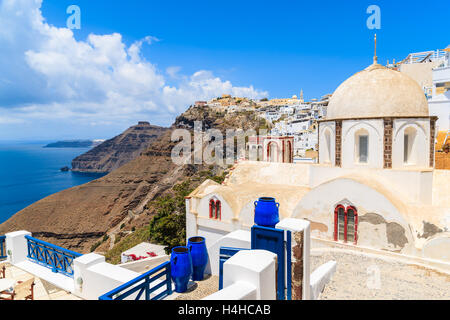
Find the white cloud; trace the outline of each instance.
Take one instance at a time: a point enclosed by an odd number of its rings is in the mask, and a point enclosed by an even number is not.
[[[177,81],[172,85],[168,85],[163,72],[141,54],[142,45],[160,41],[155,37],[149,36],[126,47],[121,34],[100,35],[90,34],[86,40],[77,42],[72,31],[66,28],[58,28],[48,24],[43,17],[41,11],[42,0],[3,0],[0,4],[0,20],[2,24],[0,31],[0,108],[0,123],[18,123],[39,119],[43,121],[80,121],[94,125],[108,124],[118,122],[123,123],[140,119],[171,119],[196,100],[203,100],[218,96],[224,93],[255,98],[267,96],[267,92],[260,91],[252,87],[235,87],[228,81],[224,81],[205,70],[201,70],[189,76],[179,74],[181,67],[170,67],[165,70],[170,79]]]

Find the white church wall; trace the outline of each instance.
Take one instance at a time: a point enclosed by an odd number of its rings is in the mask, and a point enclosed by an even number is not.
[[[193,204],[193,199],[191,198],[185,200],[186,206],[186,239],[187,239],[198,234],[197,226],[197,215],[192,212],[191,212]]]
[[[335,165],[335,121],[330,121],[328,122],[323,122],[319,123],[319,163],[324,164]]]
[[[342,168],[383,168],[383,151],[384,125],[382,119],[375,119],[373,120],[345,120],[342,124]],[[358,136],[359,132],[363,135],[368,135],[368,157],[367,162],[361,162],[358,158],[358,151],[357,147],[358,143]]]
[[[303,197],[295,208],[292,217],[306,219],[311,222],[311,230],[312,236],[327,239],[334,239],[334,210],[336,205],[343,201],[356,207],[358,214],[358,245],[363,246],[394,251],[411,252],[414,242],[409,225],[394,203],[393,203],[384,195],[378,191],[368,186],[350,179],[344,178],[327,182],[315,188]]]
[[[242,209],[239,215],[239,219],[242,227],[246,229],[250,229],[254,224],[254,209],[255,211],[254,201],[257,201],[257,198],[254,199],[256,200],[248,202]]]
[[[429,167],[430,133],[430,119],[395,119],[393,123],[392,163],[392,168],[407,168],[418,167],[425,168]],[[409,160],[405,162],[404,146],[405,132],[410,134],[414,138],[408,140],[409,152]]]
[[[432,185],[433,185],[433,170],[395,170],[369,169],[365,170],[356,168],[352,169],[347,168],[329,167],[310,165],[310,187],[314,188],[328,181],[342,177],[349,177],[353,176],[357,177],[364,176],[379,180],[381,184],[385,184],[391,187],[391,189],[396,191],[396,195],[410,202],[426,204],[431,204],[433,193]]]
[[[429,240],[424,244],[423,249],[423,257],[433,259],[442,260],[450,263],[450,232],[446,232],[448,233],[441,234]]]
[[[446,131],[450,130],[450,91],[447,91],[446,93],[434,98],[430,102],[429,100],[429,105],[430,115],[439,117],[436,123],[436,131]]]

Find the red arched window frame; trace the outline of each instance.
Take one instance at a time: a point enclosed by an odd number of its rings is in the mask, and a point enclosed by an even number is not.
[[[355,246],[357,244],[358,236],[358,214],[357,209],[353,206],[349,206],[346,208],[342,205],[337,205],[335,209],[334,216],[334,240],[338,242],[338,210],[342,208],[344,211],[345,218],[344,223],[344,242],[348,241],[347,237],[348,221],[348,211],[349,209],[353,210],[354,214],[354,242]]]
[[[335,209],[334,226],[334,240],[337,241],[338,241],[338,212],[341,207],[344,211],[345,216],[346,214],[346,210],[344,206],[342,205],[337,205]],[[346,229],[346,224],[345,227]]]
[[[215,204],[216,210],[215,215],[215,219],[221,220],[221,204],[220,200],[217,200]]]
[[[276,148],[276,162],[280,161],[279,160],[279,153],[278,151],[279,145],[278,143],[274,141],[270,141],[267,146],[267,161],[270,162],[271,162],[271,154],[270,150],[273,143],[274,144]]]
[[[209,216],[210,218],[214,218],[215,202],[212,198],[209,203]]]
[[[348,206],[346,212],[346,218],[347,216],[347,211],[350,209],[352,209],[354,213],[354,243],[356,246],[357,242],[357,238],[358,239],[357,235],[358,219],[358,214],[357,209],[353,206]],[[347,238],[346,239],[347,241]]]

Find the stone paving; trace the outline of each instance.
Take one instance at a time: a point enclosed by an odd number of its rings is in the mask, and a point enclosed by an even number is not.
[[[219,276],[205,275],[205,279],[201,281],[191,282],[191,284],[188,288],[188,291],[184,293],[176,293],[174,296],[174,300],[200,300],[218,291],[219,281]]]
[[[379,256],[341,250],[332,250],[325,252],[317,252],[311,251],[311,271],[330,260],[337,260],[337,270],[331,281],[325,288],[319,299],[326,300],[414,300],[450,300],[450,274],[440,272],[421,266],[410,264]]]
[[[35,278],[34,295],[34,300],[83,300],[80,298],[75,296],[70,293],[58,288],[57,287],[18,268],[7,264],[6,269],[6,278],[13,279],[17,281],[26,281],[34,277]]]

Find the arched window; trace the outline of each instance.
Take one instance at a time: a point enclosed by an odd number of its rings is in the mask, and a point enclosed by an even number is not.
[[[363,164],[368,163],[369,151],[369,135],[367,130],[363,129],[356,131],[355,138],[355,152],[355,159],[357,163],[361,163]]]
[[[221,220],[221,203],[218,199],[215,204],[216,210],[215,215],[215,219]]]
[[[358,240],[357,232],[358,218],[358,214],[356,208],[352,206],[348,206],[346,209],[343,205],[338,205],[335,209],[335,218],[334,241],[345,241],[343,242],[353,241],[356,245]]]
[[[414,144],[416,136],[416,129],[412,127],[408,127],[404,132],[403,148],[404,150],[404,163],[407,164],[414,164],[416,159],[415,160],[414,154],[415,156],[414,148],[415,150],[415,144]]]
[[[209,216],[210,218],[214,218],[215,212],[215,202],[212,198],[209,203]]]
[[[331,163],[331,134],[329,129],[326,129],[325,132],[324,137],[325,135],[325,151],[324,158],[324,163]]]
[[[272,142],[269,143],[267,147],[267,157],[269,162],[277,162],[278,160],[278,148],[277,143],[272,141]]]
[[[292,155],[292,145],[291,141],[287,141],[287,161],[288,163],[292,163],[293,162]]]

